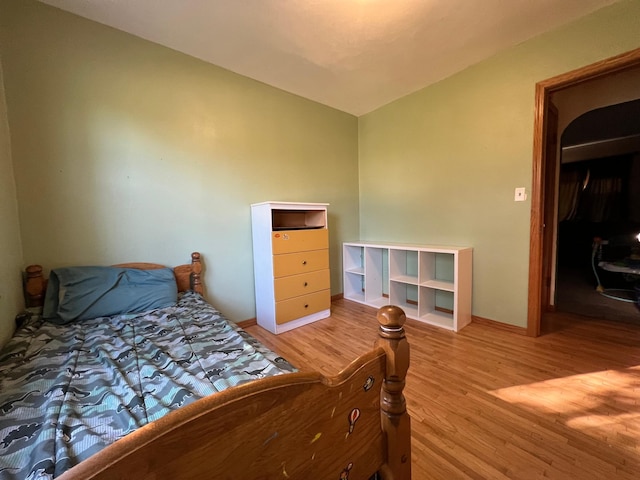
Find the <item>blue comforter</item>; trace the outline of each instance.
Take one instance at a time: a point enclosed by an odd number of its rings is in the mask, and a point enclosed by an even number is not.
[[[20,329],[0,354],[0,480],[53,478],[125,435],[173,410],[205,396],[254,379],[294,371],[293,367],[229,321],[197,294],[189,292],[182,295],[174,306],[140,314],[98,318],[60,326],[36,318]]]

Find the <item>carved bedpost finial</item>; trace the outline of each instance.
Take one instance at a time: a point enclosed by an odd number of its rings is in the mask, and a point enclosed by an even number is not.
[[[199,252],[193,252],[191,255],[192,260],[191,269],[191,273],[192,289],[197,293],[203,296],[203,287],[201,281],[201,276],[202,268],[201,257]]]
[[[41,265],[29,265],[26,269],[27,279],[26,277],[25,291],[26,293],[27,307],[35,307],[42,306],[44,302],[44,297],[46,285],[42,273],[43,269]]]
[[[403,326],[406,320],[406,316],[402,309],[396,306],[385,306],[378,310],[377,317],[379,324],[379,337],[376,344],[385,350],[386,356],[386,374],[381,391],[381,412],[382,428],[387,436],[388,453],[387,462],[382,471],[383,477],[395,480],[411,479],[411,450],[410,439],[411,435],[410,418],[407,412],[405,398],[403,394],[406,376],[409,366],[409,346]]]

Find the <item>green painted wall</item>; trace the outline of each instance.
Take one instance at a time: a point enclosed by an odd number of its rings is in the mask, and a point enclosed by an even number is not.
[[[554,31],[532,39],[435,84],[359,118],[360,217],[361,239],[432,244],[468,245],[474,247],[473,314],[517,326],[526,326],[531,201],[514,203],[514,188],[525,186],[530,196],[532,169],[534,90],[537,82],[640,46],[640,0],[622,1]]]
[[[624,0],[571,24],[521,44],[453,76],[358,119],[121,32],[29,0],[0,0],[0,55],[3,65],[11,149],[3,110],[0,131],[3,201],[0,219],[3,234],[8,231],[7,265],[42,263],[47,268],[70,264],[105,263],[135,260],[175,264],[185,262],[193,249],[204,253],[209,299],[231,318],[239,321],[254,316],[249,204],[266,200],[330,202],[332,294],[342,291],[340,243],[353,239],[465,245],[474,246],[474,315],[520,326],[526,325],[530,202],[513,203],[513,188],[524,185],[530,195],[535,82],[640,46],[640,0]],[[2,272],[2,289],[9,289],[9,313],[1,312],[0,331],[13,314],[20,291],[19,280]],[[9,173],[12,167],[17,194],[13,195]],[[20,231],[15,209],[19,205]]]
[[[9,128],[7,120],[7,114],[3,84],[3,70],[0,62],[0,349],[12,335],[14,328],[14,318],[24,307],[24,300],[22,290],[22,252],[15,181],[11,157]]]
[[[127,261],[150,261],[174,265],[188,261],[190,252],[197,250],[203,254],[209,300],[234,321],[255,317],[250,216],[250,204],[266,200],[330,202],[332,294],[341,292],[341,242],[359,236],[357,118],[235,74],[202,61],[33,1],[0,0],[0,54],[2,59],[25,264],[41,263],[46,269],[69,264],[104,264]]]

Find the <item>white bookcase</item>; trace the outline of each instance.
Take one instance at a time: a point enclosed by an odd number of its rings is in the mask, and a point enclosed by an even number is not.
[[[392,304],[401,307],[408,317],[433,325],[451,330],[458,331],[471,322],[472,247],[460,247],[395,244],[383,244],[372,242],[343,243],[344,298],[375,307]]]

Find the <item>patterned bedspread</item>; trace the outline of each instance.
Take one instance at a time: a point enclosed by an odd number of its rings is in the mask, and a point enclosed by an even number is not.
[[[197,294],[189,292],[182,295],[175,306],[136,315],[123,315],[78,322],[61,327],[36,318],[20,329],[0,354],[0,480],[50,479],[136,429],[178,408],[205,396],[254,379],[294,371],[293,367],[229,321]]]

